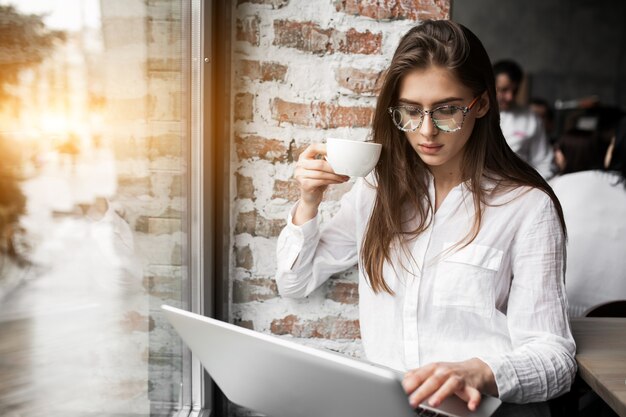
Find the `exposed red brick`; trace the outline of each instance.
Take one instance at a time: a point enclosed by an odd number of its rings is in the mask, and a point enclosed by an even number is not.
[[[288,161],[289,155],[289,149],[282,140],[272,139],[254,135],[249,135],[244,137],[238,136],[235,137],[236,150],[238,158],[241,161],[249,159],[258,158],[275,163]]]
[[[244,303],[256,301],[262,301],[278,297],[278,292],[276,283],[274,280],[265,278],[254,278],[256,279],[236,280],[233,281],[233,303]]]
[[[240,93],[235,96],[235,120],[253,121],[253,111],[254,113],[253,105],[254,95],[250,93]]]
[[[243,247],[235,247],[235,252],[236,266],[248,270],[252,269],[253,265],[253,254],[249,246],[247,245]]]
[[[256,198],[255,194],[255,190],[252,179],[253,178],[242,175],[239,173],[235,173],[237,190],[237,199],[250,199],[254,200]]]
[[[436,19],[449,19],[450,15],[450,0],[334,0],[335,7],[337,11],[353,15],[363,16],[379,20],[398,20],[402,19],[421,20],[429,18]]]
[[[273,320],[270,326],[270,331],[274,334],[281,335],[292,334],[294,326],[299,320],[298,316],[293,315],[289,315],[281,319],[277,319]]]
[[[259,216],[258,218],[256,230],[256,236],[266,237],[269,238],[278,236],[282,230],[286,225],[286,220],[282,219],[267,219],[263,217]]]
[[[243,19],[237,19],[236,24],[236,41],[246,41],[255,46],[258,46],[260,42],[260,35],[259,26],[260,20],[259,16],[249,16]]]
[[[308,146],[308,144],[306,144],[296,145],[295,140],[292,139],[292,140],[289,145],[288,157],[287,161],[292,162],[297,161],[300,155]]]
[[[341,339],[360,339],[359,320],[348,320],[338,317],[333,317],[329,316],[315,320],[309,320],[301,321],[300,318],[294,315],[289,315],[281,319],[276,319],[272,321],[270,328],[271,332],[278,335],[284,335],[289,334],[295,337],[306,338]]]
[[[286,122],[293,124],[325,129],[341,127],[369,127],[372,121],[374,109],[370,107],[347,107],[324,103],[315,103],[307,104],[290,102],[277,98],[272,100],[271,106],[273,119],[277,120],[279,123]]]
[[[238,64],[237,70],[242,76],[253,80],[257,80],[260,78],[261,70],[261,63],[258,61],[245,60],[241,60]]]
[[[293,48],[300,50],[317,54],[332,53],[334,52],[331,39],[333,29],[323,29],[317,24],[310,22],[303,22],[284,20],[275,20],[274,27],[275,37],[273,43],[275,45]]]
[[[350,54],[381,54],[382,33],[374,34],[368,30],[360,32],[352,28],[345,32],[331,28],[323,29],[318,24],[308,21],[304,22],[288,20],[274,20],[274,27],[275,36],[273,44],[279,46],[293,48],[306,52],[320,55],[331,54],[338,52]]]
[[[418,12],[418,20],[435,19],[450,19],[450,0],[433,0],[427,1],[423,0],[421,9]]]
[[[257,215],[256,211],[250,211],[246,212],[239,213],[237,217],[237,221],[235,227],[235,234],[240,234],[247,233],[255,236],[256,230],[256,223]]]
[[[272,199],[281,198],[291,201],[296,202],[300,197],[300,192],[299,185],[295,179],[292,179],[287,181],[279,180],[275,180],[274,185]]]
[[[288,67],[284,65],[274,62],[263,62],[251,60],[242,60],[240,63],[240,69],[241,75],[252,80],[257,80],[262,82],[273,81],[284,81]]]
[[[326,297],[334,301],[345,304],[358,304],[359,299],[358,288],[358,282],[332,280],[327,288]]]
[[[246,211],[237,215],[237,222],[235,225],[235,234],[238,235],[243,233],[247,233],[253,236],[256,232],[256,211]]]
[[[383,76],[382,78],[383,71],[366,71],[354,68],[340,68],[335,72],[335,77],[339,85],[356,93],[362,95],[377,95],[382,85]]]
[[[254,211],[239,213],[235,227],[235,234],[241,234],[246,233],[251,235],[270,238],[271,237],[277,237],[286,224],[285,219],[267,219],[259,215],[255,209]]]
[[[345,43],[342,39],[339,47],[341,52],[349,54],[368,54],[368,55],[381,53],[382,37],[382,33],[375,34],[367,30],[364,32],[359,32],[352,28],[347,31],[345,35]]]
[[[237,2],[237,6],[241,5],[242,4],[249,3],[265,5],[270,5],[274,9],[278,9],[288,5],[289,1],[290,0],[238,0]]]

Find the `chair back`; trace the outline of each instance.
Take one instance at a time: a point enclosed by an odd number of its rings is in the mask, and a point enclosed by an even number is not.
[[[586,317],[626,317],[626,300],[616,300],[594,306],[587,310],[584,315]]]

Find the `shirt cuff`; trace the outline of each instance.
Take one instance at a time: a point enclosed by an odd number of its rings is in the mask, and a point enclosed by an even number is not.
[[[308,244],[314,244],[318,231],[318,227],[320,220],[319,212],[315,218],[314,218],[301,225],[294,225],[293,218],[298,203],[296,203],[290,211],[288,215],[287,224],[285,228],[278,238],[277,247],[277,257],[278,269],[286,271],[293,270],[299,256]]]
[[[512,402],[514,403],[523,401],[522,400],[521,390],[519,389],[520,383],[515,369],[509,360],[505,356],[497,357],[482,357],[478,356],[479,359],[488,365],[494,375],[496,384],[498,391],[498,397],[503,401]]]
[[[298,206],[299,200],[291,209],[288,215],[287,223],[287,227],[293,232],[301,236],[304,241],[305,242],[316,234],[319,226],[320,219],[320,215],[319,210],[315,217],[309,220],[303,224],[298,226],[293,223],[293,217]]]

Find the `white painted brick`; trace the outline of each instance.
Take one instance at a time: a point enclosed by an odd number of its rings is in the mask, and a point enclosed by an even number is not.
[[[358,95],[338,85],[336,74],[337,69],[350,67],[370,71],[380,71],[386,68],[400,38],[415,22],[408,20],[381,21],[337,12],[332,1],[320,0],[291,0],[285,7],[274,9],[265,5],[245,3],[237,7],[233,5],[234,19],[242,19],[255,15],[259,17],[260,46],[254,46],[247,42],[233,42],[233,65],[240,60],[274,61],[289,66],[284,81],[263,83],[235,77],[231,84],[235,87],[231,98],[240,93],[252,93],[255,97],[255,115],[253,121],[237,121],[232,124],[232,131],[239,136],[254,135],[283,141],[287,147],[293,139],[298,147],[314,142],[324,142],[329,136],[364,140],[370,133],[370,129],[341,127],[327,130],[276,122],[272,116],[271,102],[277,97],[298,103],[326,102],[342,106],[375,107],[376,97]],[[330,28],[344,32],[352,28],[360,32],[382,33],[382,53],[378,55],[351,55],[340,53],[320,56],[290,48],[274,45],[274,20],[312,21],[323,29]],[[327,283],[304,300],[276,298],[264,301],[232,305],[231,319],[250,320],[257,331],[269,332],[272,321],[293,314],[304,320],[315,320],[325,316],[338,316],[349,319],[358,319],[358,305],[346,305],[324,298]],[[250,199],[233,201],[233,214],[255,210],[260,215],[270,220],[285,219],[294,202],[281,198],[273,199],[274,180],[288,181],[293,175],[294,163],[273,163],[263,160],[250,160],[239,162],[232,143],[233,148],[231,155],[231,192],[236,197],[235,172],[251,178],[255,191],[255,200]],[[233,275],[238,279],[271,276],[275,270],[275,240],[243,234],[234,237],[236,247],[250,246],[255,266],[249,271],[233,267]],[[310,339],[293,339],[300,343],[334,350],[358,357],[364,357],[360,340],[352,342]],[[340,201],[323,201],[319,210],[323,222],[328,221],[339,208]],[[337,276],[352,282],[358,282],[358,271],[353,268]]]

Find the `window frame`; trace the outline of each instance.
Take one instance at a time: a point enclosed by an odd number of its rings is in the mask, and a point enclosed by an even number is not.
[[[227,321],[229,316],[228,292],[230,224],[229,220],[230,204],[230,90],[232,6],[228,0],[188,0],[183,3],[183,28],[190,28],[190,50],[185,58],[189,78],[188,82],[189,100],[188,105],[190,142],[187,147],[187,159],[189,163],[188,201],[189,207],[188,213],[189,235],[186,244],[189,269],[189,278],[186,292],[191,312]],[[227,400],[205,371],[196,356],[185,347],[183,355],[183,383],[181,391],[181,409],[176,417],[203,417],[224,415],[227,408]]]

